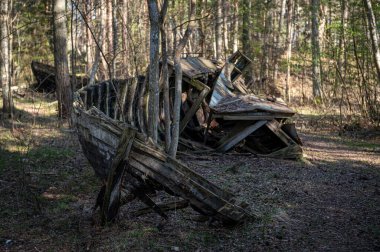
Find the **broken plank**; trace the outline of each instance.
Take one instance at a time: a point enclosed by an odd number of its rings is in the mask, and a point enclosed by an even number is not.
[[[264,117],[279,118],[289,118],[293,116],[290,114],[283,113],[263,112],[242,112],[232,113],[228,112],[230,113],[215,113],[213,117],[216,118],[222,118],[226,120],[228,120],[224,118],[232,118],[229,120],[250,120],[248,119],[244,119],[247,118],[259,118],[260,116]]]
[[[204,87],[199,96],[193,104],[189,110],[185,115],[185,116],[180,123],[180,133],[184,130],[186,126],[199,108],[202,102],[209,92],[210,90],[210,88],[204,85]],[[202,82],[201,84],[203,85]]]
[[[281,126],[279,122],[275,120],[271,120],[273,121],[270,121],[266,124],[267,128],[271,130],[276,136],[288,146],[291,145],[296,144],[294,140],[289,137],[281,128]]]
[[[130,128],[125,128],[122,134],[121,139],[118,146],[116,151],[116,155],[113,160],[112,164],[107,180],[102,209],[102,224],[112,220],[116,215],[118,211],[119,206],[120,194],[120,190],[123,176],[129,154],[132,146],[136,131]]]
[[[235,128],[224,138],[220,140],[219,145],[216,149],[218,151],[222,152],[226,152],[237,144],[249,135],[251,134],[267,123],[267,122],[268,121],[265,120],[261,121],[257,121],[256,123],[252,124],[252,122],[246,123],[240,123],[236,124]]]
[[[248,116],[230,115],[226,115],[228,116],[223,116],[221,117],[225,120],[234,120],[241,121],[239,120],[249,121],[266,120],[272,120],[276,118],[272,115],[256,115]]]

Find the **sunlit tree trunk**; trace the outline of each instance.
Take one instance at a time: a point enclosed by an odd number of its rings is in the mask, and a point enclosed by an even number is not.
[[[3,99],[3,113],[12,113],[13,106],[13,102],[12,97],[11,90],[10,65],[10,58],[9,47],[10,35],[8,31],[9,23],[10,19],[9,18],[9,7],[8,0],[2,0],[0,4],[0,37],[1,41],[0,46],[0,73],[1,77],[0,80],[2,89]]]
[[[95,52],[95,58],[93,64],[91,68],[89,80],[89,85],[93,85],[95,83],[95,79],[97,71],[98,71],[101,60],[101,51],[103,47],[104,27],[103,8],[100,8],[99,13],[100,18],[98,26],[98,38],[96,39]],[[100,7],[104,1],[100,0],[99,1]]]
[[[251,31],[252,29],[250,19],[252,6],[252,2],[249,0],[243,0],[242,3],[241,7],[242,19],[242,28],[241,39],[243,51],[254,61],[253,56],[251,42]],[[250,71],[248,71],[247,76],[247,83],[251,84],[252,83],[254,82],[254,74],[253,70],[254,64],[251,64]]]
[[[379,36],[377,30],[377,25],[373,11],[371,0],[363,0],[366,8],[370,34],[372,45],[373,51],[373,55],[374,63],[376,68],[378,80],[378,83],[380,83],[380,61]]]
[[[339,38],[338,49],[338,53],[337,57],[338,57],[337,63],[338,67],[336,75],[336,83],[341,82],[345,82],[346,72],[346,58],[347,60],[346,53],[346,31],[347,27],[348,11],[348,4],[346,0],[342,0],[341,3],[342,12],[341,15],[341,30]],[[334,89],[334,94],[336,91],[336,89]],[[342,80],[339,79],[342,78]]]
[[[223,6],[222,5],[222,0],[216,0],[215,3],[215,40],[216,46],[215,48],[216,54],[215,54],[217,59],[221,59],[222,58],[223,48],[222,25],[223,27],[222,10]]]
[[[179,137],[179,130],[180,116],[182,93],[182,67],[180,63],[180,56],[191,34],[194,21],[193,21],[195,14],[195,0],[190,0],[191,2],[189,18],[190,22],[188,24],[186,31],[184,35],[177,45],[175,49],[174,61],[175,77],[175,92],[173,113],[172,132],[172,141],[169,152],[169,156],[175,157],[177,152]]]
[[[171,143],[171,118],[170,107],[169,84],[168,60],[167,44],[166,25],[166,16],[168,5],[169,0],[165,0],[162,6],[160,13],[160,22],[161,42],[162,64],[162,71],[161,78],[163,89],[163,107],[164,113],[165,135],[165,149],[167,153],[169,152]]]
[[[67,30],[66,23],[67,25],[66,11],[65,0],[53,0],[53,16],[54,38],[54,57],[55,69],[56,73],[55,76],[56,90],[58,102],[58,112],[60,118],[69,118],[71,114],[72,106],[72,89],[69,76],[67,53]]]
[[[312,34],[311,38],[312,42],[312,69],[313,91],[313,95],[315,100],[318,101],[321,99],[321,80],[320,61],[320,57],[319,34],[319,27],[318,16],[320,4],[320,0],[311,0],[311,8]]]
[[[282,54],[282,41],[283,41],[282,37],[283,37],[282,33],[284,18],[286,7],[286,0],[280,0],[281,3],[280,8],[280,12],[278,24],[278,29],[276,35],[276,49],[274,65],[274,70],[273,75],[274,83],[277,84],[278,74],[279,64],[280,58]]]
[[[285,97],[286,101],[290,101],[290,77],[291,64],[292,48],[293,28],[293,0],[288,0],[288,6],[287,27],[287,35],[286,44],[287,52],[286,56],[287,62],[287,70],[285,90]]]
[[[113,43],[112,52],[112,78],[113,80],[116,76],[116,61],[118,46],[118,28],[117,15],[118,1],[116,0],[112,0],[112,45]]]
[[[129,45],[129,41],[130,39],[128,33],[129,26],[128,9],[128,0],[123,0],[123,4],[122,23],[122,27],[121,32],[122,30],[122,35],[123,61],[124,65],[123,66],[124,72],[124,77],[129,77],[129,67],[131,66],[131,62],[129,61],[131,53],[130,54]]]
[[[239,41],[238,37],[239,29],[239,2],[240,1],[236,0],[234,2],[234,6],[233,23],[233,40],[232,44],[233,52],[237,51],[238,49],[238,45]]]
[[[152,141],[157,142],[158,136],[159,107],[159,28],[159,16],[158,5],[157,0],[147,0],[149,12],[150,26],[150,51],[149,80],[149,117],[148,130],[149,136],[154,140]]]
[[[86,30],[86,62],[87,66],[86,67],[89,74],[91,68],[94,61],[94,57],[93,52],[94,44],[90,29],[91,28],[86,26],[85,28]],[[92,1],[87,1],[87,3],[85,3],[86,17],[85,17],[88,24],[91,24],[92,18],[92,10],[93,6]]]
[[[229,29],[229,24],[230,16],[229,18],[230,12],[230,6],[229,1],[225,0],[222,1],[222,7],[221,5],[223,12],[222,10],[223,16],[223,45],[224,49],[223,51],[224,57],[226,57],[229,49],[229,43],[228,45],[229,40],[228,40],[230,32],[231,32]]]

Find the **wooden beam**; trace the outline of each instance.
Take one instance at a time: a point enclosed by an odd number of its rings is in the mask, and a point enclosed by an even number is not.
[[[203,89],[200,94],[198,98],[196,99],[191,107],[185,115],[185,116],[180,123],[180,133],[184,130],[186,126],[197,111],[201,105],[202,102],[207,95],[210,91],[210,88],[197,80],[194,80],[190,83],[195,83],[199,82],[198,84],[201,85],[199,84],[203,85]]]
[[[266,120],[265,118],[271,118],[267,120],[273,120],[275,118],[289,118],[293,116],[292,114],[281,113],[261,112],[241,112],[237,113],[218,113],[214,114],[214,118],[222,118],[225,120]],[[260,118],[264,118],[264,119],[260,119]]]
[[[237,123],[230,133],[219,141],[219,146],[215,149],[218,151],[222,152],[226,152],[237,144],[249,135],[267,123],[267,122],[268,121],[264,120],[262,121],[258,121],[253,124],[251,122]]]
[[[136,131],[133,129],[126,127],[123,131],[121,138],[116,151],[116,154],[113,160],[111,168],[108,175],[104,197],[102,209],[102,224],[112,220],[116,215],[118,211],[120,204],[120,192],[123,174],[126,167],[127,167],[129,154],[133,143]]]
[[[255,115],[250,116],[246,116],[232,115],[226,115],[228,116],[223,116],[221,117],[225,120],[231,120],[238,121],[242,120],[247,121],[267,120],[273,120],[276,118],[272,115],[259,115],[253,116]]]
[[[278,138],[288,146],[296,144],[294,140],[289,137],[281,128],[281,127],[280,123],[276,120],[271,120],[273,121],[270,121],[266,124],[267,128],[273,132]]]

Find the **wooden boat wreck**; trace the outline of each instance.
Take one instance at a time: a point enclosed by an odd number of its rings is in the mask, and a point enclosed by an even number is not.
[[[54,66],[35,61],[32,61],[31,66],[32,71],[36,79],[37,83],[33,86],[32,87],[35,91],[42,92],[48,92],[46,93],[54,92],[56,89],[55,78],[55,71]],[[87,85],[89,79],[76,76],[75,79],[75,89],[77,89]]]
[[[101,207],[103,223],[114,220],[120,206],[137,198],[141,200],[162,216],[167,218],[162,208],[154,202],[150,195],[156,191],[163,190],[172,195],[181,197],[184,201],[186,206],[190,206],[198,212],[215,220],[219,220],[226,224],[235,224],[244,220],[249,214],[246,208],[247,204],[239,201],[230,193],[217,186],[193,171],[179,161],[166,155],[162,148],[148,139],[143,133],[137,117],[129,118],[127,122],[121,120],[129,109],[141,109],[141,106],[134,106],[138,102],[139,92],[131,91],[131,87],[135,87],[139,81],[143,87],[142,79],[129,79],[126,83],[106,81],[92,86],[85,87],[75,92],[73,119],[78,130],[78,135],[83,151],[93,168],[97,176],[104,181],[105,185],[101,190],[98,197],[98,203]],[[132,98],[127,103],[127,97]],[[140,114],[137,110],[134,114]]]
[[[181,137],[181,144],[187,141],[195,141],[199,144],[204,144],[218,152],[226,152],[238,146],[241,151],[252,153],[259,156],[287,159],[297,159],[302,157],[302,142],[298,136],[294,123],[289,123],[290,119],[296,113],[279,98],[271,97],[258,97],[245,83],[242,74],[251,63],[250,59],[238,50],[222,65],[207,59],[189,57],[180,60],[183,68],[183,94],[184,99],[181,109],[182,116],[180,125]],[[200,148],[191,147],[196,151],[200,151]],[[169,61],[172,67],[173,63]]]

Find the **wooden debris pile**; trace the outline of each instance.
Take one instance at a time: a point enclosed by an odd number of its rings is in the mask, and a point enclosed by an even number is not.
[[[224,66],[203,58],[188,58],[182,59],[183,73],[183,94],[182,115],[180,128],[182,135],[181,143],[188,141],[195,141],[203,143],[219,152],[226,152],[239,145],[241,149],[259,155],[280,158],[300,158],[302,154],[301,142],[297,134],[294,124],[286,122],[296,113],[280,99],[272,97],[268,98],[259,98],[245,85],[242,74],[251,63],[250,59],[238,51],[232,55]]]

